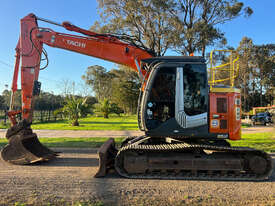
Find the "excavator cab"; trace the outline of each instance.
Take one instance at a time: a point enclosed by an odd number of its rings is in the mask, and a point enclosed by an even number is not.
[[[151,71],[147,81],[146,87],[144,90],[140,104],[140,119],[139,123],[141,128],[145,131],[146,135],[153,137],[172,136],[180,136],[187,135],[198,136],[196,133],[198,130],[201,137],[202,133],[208,134],[208,88],[207,73],[205,61],[202,57],[190,57],[161,57],[148,59],[143,61],[144,62],[151,65]]]
[[[145,138],[152,138],[155,142],[164,141],[166,137],[191,136],[202,137],[202,134],[208,134],[208,123],[207,119],[208,107],[208,90],[207,73],[205,61],[203,57],[183,56],[173,56],[169,57],[156,57],[142,60],[142,66],[146,69],[149,74],[146,80],[145,88],[141,92],[139,100],[138,113],[138,120],[139,128],[145,132]],[[100,177],[105,176],[107,170],[112,167],[115,158],[117,154],[115,147],[114,139],[110,138],[99,150],[99,158],[100,164],[98,172],[95,176]]]
[[[156,57],[142,60],[142,64],[149,74],[146,80],[146,86],[141,92],[139,100],[138,113],[138,118],[139,128],[145,132],[145,136],[130,140],[127,144],[141,141],[145,137],[156,143],[164,142],[167,137],[172,137],[176,138],[185,136],[190,137],[205,138],[209,137],[208,128],[208,113],[209,105],[208,96],[209,90],[207,78],[207,71],[204,58],[191,56],[180,56],[172,57]],[[100,177],[105,176],[107,170],[114,165],[114,160],[117,154],[114,141],[111,137],[99,150],[99,154],[100,166],[98,172],[95,176]]]

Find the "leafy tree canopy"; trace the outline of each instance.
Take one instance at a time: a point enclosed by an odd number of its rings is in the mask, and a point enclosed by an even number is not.
[[[196,52],[200,52],[205,57],[205,51],[207,46],[212,46],[216,44],[225,45],[226,43],[226,39],[223,32],[218,29],[217,25],[225,23],[234,19],[241,15],[250,16],[253,12],[250,7],[244,7],[243,3],[237,0],[179,0],[176,7],[172,12],[174,15],[175,19],[174,25],[176,33],[173,43],[174,48],[183,55],[187,55]]]
[[[250,16],[253,12],[250,7],[245,7],[241,1],[235,0],[97,0],[99,4],[99,10],[101,19],[94,24],[91,29],[104,33],[117,33],[123,39],[141,47],[152,53],[155,57],[164,55],[168,48],[173,49],[184,55],[188,55],[194,52],[201,52],[203,57],[207,46],[219,44],[224,45],[227,43],[223,32],[218,29],[217,25],[225,23],[241,15]]]
[[[167,11],[174,7],[174,0],[98,0],[101,19],[94,24],[91,29],[104,33],[117,33],[123,39],[141,47],[153,54],[155,56],[163,56],[171,44],[171,39],[174,34],[170,31],[174,30],[171,23],[172,18],[171,14]]]

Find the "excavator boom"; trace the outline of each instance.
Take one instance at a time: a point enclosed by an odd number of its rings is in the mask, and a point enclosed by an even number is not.
[[[32,121],[35,98],[40,92],[41,85],[38,80],[39,76],[42,52],[48,61],[47,54],[43,48],[43,44],[53,47],[71,51],[106,60],[119,64],[126,65],[137,72],[142,80],[147,72],[140,65],[142,59],[151,58],[152,56],[149,52],[130,43],[121,40],[119,36],[108,34],[100,34],[83,29],[73,25],[68,22],[64,22],[61,24],[35,16],[34,14],[30,14],[20,20],[21,28],[20,35],[16,49],[16,59],[12,84],[12,92],[10,105],[10,109],[8,113],[12,126],[8,131],[6,135],[10,143],[5,147],[1,153],[4,160],[16,164],[25,164],[47,160],[54,158],[57,154],[44,146],[40,143],[36,135],[32,131],[30,127]],[[21,72],[22,109],[18,111],[13,110],[14,96],[17,89],[18,75]],[[56,32],[51,29],[38,27],[37,20],[63,27],[64,29],[78,33],[83,35],[75,35]],[[17,122],[16,116],[21,113],[23,122]]]
[[[21,59],[21,77],[22,99],[22,112],[23,118],[31,122],[32,118],[32,104],[34,97],[38,95],[40,90],[40,86],[38,79],[40,68],[41,54],[47,55],[43,49],[43,44],[53,47],[71,51],[106,60],[119,64],[122,64],[127,66],[139,73],[140,78],[144,78],[146,71],[140,67],[140,60],[152,57],[153,56],[143,49],[137,47],[122,41],[117,37],[113,35],[109,35],[97,34],[97,33],[82,29],[67,22],[60,24],[47,20],[47,22],[62,26],[67,30],[77,32],[87,36],[80,36],[56,32],[51,29],[38,27],[37,20],[45,20],[37,17],[33,14],[30,14],[22,19],[21,20],[21,34],[16,49],[16,61],[12,86],[12,92],[15,93],[17,86],[19,67],[19,63]],[[10,111],[9,114],[14,126],[16,122],[14,118],[12,118],[14,111]]]

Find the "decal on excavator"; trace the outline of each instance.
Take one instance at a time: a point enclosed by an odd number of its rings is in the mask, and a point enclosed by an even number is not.
[[[71,40],[66,40],[67,44],[79,47],[84,48],[86,47],[86,44],[84,43],[78,42]]]

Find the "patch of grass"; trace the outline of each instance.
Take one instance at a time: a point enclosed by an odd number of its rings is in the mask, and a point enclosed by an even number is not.
[[[80,126],[71,126],[71,125],[68,120],[61,120],[56,122],[40,123],[33,123],[32,126],[33,129],[37,129],[58,130],[138,130],[137,118],[135,114],[131,116],[110,116],[110,118],[106,119],[102,117],[98,117],[92,116],[91,117],[83,118],[79,120]]]
[[[241,126],[243,128],[247,128],[252,127],[252,125],[248,123],[242,123]]]
[[[77,202],[71,205],[76,206],[104,206],[103,202],[99,201],[101,202],[89,203],[91,202]]]
[[[275,134],[273,133],[254,133],[252,134],[242,134],[242,139],[238,141],[230,141],[230,144],[233,146],[249,147],[266,151],[267,152],[275,152]]]
[[[0,121],[0,129],[5,129],[10,127],[10,123],[9,122],[5,123],[3,122],[5,121]]]
[[[25,203],[15,202],[14,206],[26,206],[26,204]]]

